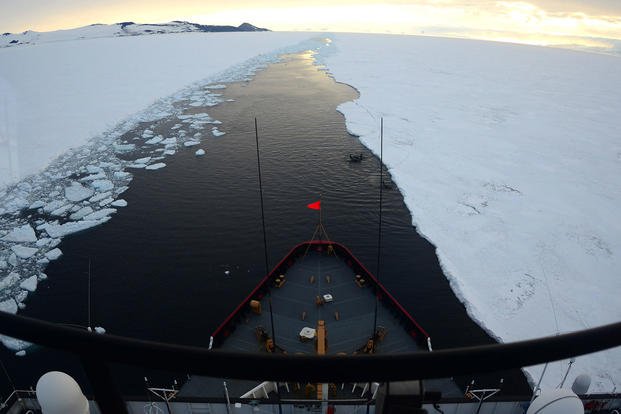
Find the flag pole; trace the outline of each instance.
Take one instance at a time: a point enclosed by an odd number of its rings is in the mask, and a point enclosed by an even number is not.
[[[321,196],[321,192],[319,195],[319,230],[320,228],[319,235],[319,239],[321,242],[321,234],[323,230],[322,219],[322,213]]]

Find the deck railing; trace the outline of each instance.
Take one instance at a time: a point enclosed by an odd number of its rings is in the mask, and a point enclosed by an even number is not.
[[[621,345],[621,322],[573,333],[520,342],[395,355],[317,356],[308,355],[300,356],[237,353],[133,339],[106,334],[102,335],[21,316],[0,312],[0,333],[47,347],[71,353],[79,357],[93,389],[95,399],[103,413],[127,413],[126,405],[109,370],[110,363],[120,363],[145,368],[187,372],[214,377],[258,380],[263,381],[267,372],[274,381],[300,380],[314,382],[334,382],[395,381],[436,378],[487,372],[540,364],[604,350]]]

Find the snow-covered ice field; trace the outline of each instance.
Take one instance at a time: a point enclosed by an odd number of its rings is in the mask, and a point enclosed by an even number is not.
[[[621,115],[621,58],[556,49],[467,40],[398,36],[332,35],[332,46],[321,52],[320,58],[337,81],[352,85],[360,91],[360,99],[340,106],[350,132],[360,136],[363,143],[379,155],[379,117],[384,117],[384,161],[401,190],[418,231],[437,247],[437,254],[454,291],[466,305],[469,314],[494,336],[505,342],[578,330],[621,320]],[[593,381],[591,391],[613,391],[613,382],[621,385],[621,348],[578,358],[567,381],[581,373],[590,373]],[[543,385],[556,386],[561,382],[568,360],[549,365]],[[537,380],[543,367],[529,367],[526,371]]]
[[[141,111],[161,98],[167,97],[192,83],[217,74],[258,55],[265,54],[309,38],[309,33],[263,33],[184,33],[149,36],[99,38],[47,43],[0,49],[0,131],[0,188],[12,181],[10,177],[21,178],[39,171],[66,150],[83,144],[89,139],[114,127],[130,115]],[[8,157],[9,145],[13,146],[13,159]]]
[[[435,245],[446,276],[474,319],[503,342],[577,330],[621,319],[619,270],[621,266],[621,223],[617,218],[621,200],[621,116],[621,59],[617,57],[497,43],[423,37],[338,34],[316,55],[337,81],[348,83],[360,91],[360,99],[341,105],[349,129],[378,154],[379,118],[385,119],[385,162],[403,194],[419,232]],[[302,50],[298,43],[316,35],[305,33],[186,33],[169,35],[78,40],[0,49],[0,309],[15,313],[44,276],[45,264],[63,254],[56,246],[64,235],[103,223],[127,203],[121,197],[137,167],[156,171],[166,165],[165,158],[183,149],[201,155],[200,141],[225,135],[207,113],[180,114],[174,105],[181,100],[196,108],[217,104],[223,82],[243,79],[276,57],[277,50]],[[621,383],[621,351],[617,349],[577,359],[569,379],[585,371],[593,375],[592,391],[612,391],[612,382]],[[138,136],[120,138],[141,123],[154,123],[164,118],[176,118],[172,136],[158,135],[147,125]],[[557,386],[567,365],[567,361],[550,365],[543,384]],[[27,207],[48,217],[29,224],[18,213]],[[128,161],[117,156],[138,149],[149,152]],[[537,378],[542,367],[530,367],[526,372]],[[4,339],[6,344],[20,350],[24,345]],[[20,185],[1,188],[21,178]]]

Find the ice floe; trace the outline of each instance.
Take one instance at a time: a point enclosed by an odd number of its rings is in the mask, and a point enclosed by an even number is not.
[[[92,182],[92,187],[96,189],[98,190],[96,191],[103,192],[108,191],[114,188],[114,184],[109,180],[96,180]]]
[[[20,288],[24,289],[30,292],[34,292],[36,289],[38,280],[36,275],[34,275],[24,280],[19,284]]]
[[[196,157],[197,156],[201,156],[205,155],[205,150],[201,149],[200,149],[195,152]]]
[[[11,249],[15,254],[18,257],[22,259],[27,259],[31,257],[37,253],[39,249],[35,248],[28,247],[21,245],[15,245],[11,247]]]
[[[29,224],[25,224],[25,225],[15,228],[2,238],[2,240],[12,242],[36,242],[37,240],[34,230]]]
[[[163,168],[166,166],[166,165],[167,164],[159,162],[161,163],[156,163],[146,166],[145,169],[150,170],[155,170]]]
[[[152,138],[146,141],[145,140],[145,144],[153,145],[161,142],[165,139],[161,136],[159,135],[157,136]]]
[[[70,219],[75,220],[79,220],[86,216],[86,215],[90,214],[94,211],[92,207],[91,206],[87,206],[81,208],[75,212],[70,215]]]
[[[213,127],[211,132],[213,136],[217,137],[225,135],[225,132],[220,131],[217,127]]]
[[[55,248],[45,253],[45,257],[49,260],[55,260],[62,256],[62,252],[59,248]]]

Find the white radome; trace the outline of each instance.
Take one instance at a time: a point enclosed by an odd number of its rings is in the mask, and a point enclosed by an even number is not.
[[[43,375],[38,381],[36,387],[36,395],[42,410],[43,414],[90,414],[88,402],[82,392],[81,388],[73,378],[65,373],[57,371],[51,371]]]
[[[526,414],[584,414],[584,407],[582,402],[574,392],[568,389],[554,389],[543,391],[532,403],[528,409]]]

